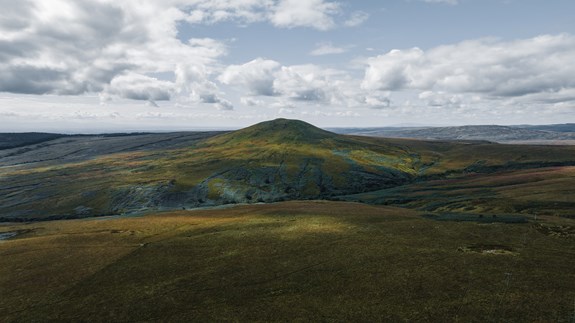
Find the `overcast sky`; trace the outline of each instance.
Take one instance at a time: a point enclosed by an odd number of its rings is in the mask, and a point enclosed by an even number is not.
[[[184,130],[206,128],[236,128],[279,117],[302,119],[320,126],[455,125],[472,124],[540,124],[575,122],[575,0],[162,0],[0,0],[0,131],[92,132],[150,130]]]

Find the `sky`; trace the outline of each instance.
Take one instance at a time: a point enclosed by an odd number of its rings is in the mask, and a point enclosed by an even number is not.
[[[163,131],[217,129],[233,129],[276,118],[301,119],[323,127],[355,127],[492,124],[546,124],[575,122],[575,0],[201,0],[0,0],[0,132],[44,131],[70,133],[92,133],[118,131]]]

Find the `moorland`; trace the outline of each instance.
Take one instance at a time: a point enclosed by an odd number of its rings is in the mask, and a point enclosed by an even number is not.
[[[575,145],[512,145],[480,140],[423,140],[336,134],[297,120],[277,119],[232,132],[95,135],[91,136],[27,135],[0,150],[0,321],[219,321],[224,320],[255,321],[294,320],[329,321],[441,321],[480,322],[571,321],[575,315]]]

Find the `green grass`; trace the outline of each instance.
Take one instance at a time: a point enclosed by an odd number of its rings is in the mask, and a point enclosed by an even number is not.
[[[0,243],[0,321],[216,321],[437,321],[481,322],[492,321],[515,322],[537,321],[568,322],[573,316],[575,296],[575,220],[541,216],[538,221],[525,224],[483,224],[434,221],[413,210],[339,202],[286,202],[274,204],[245,206],[223,209],[171,212],[139,217],[58,221],[0,227],[0,232],[27,230],[15,238]]]

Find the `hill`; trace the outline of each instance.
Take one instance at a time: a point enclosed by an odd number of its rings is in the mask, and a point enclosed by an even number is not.
[[[0,138],[7,140],[4,149],[0,149],[0,167],[33,168],[89,160],[100,156],[124,152],[146,151],[164,149],[172,149],[184,147],[197,140],[213,136],[222,132],[178,132],[176,133],[139,133],[88,135],[75,135],[41,134],[42,141],[35,135],[31,137],[29,133],[7,134],[0,134]]]
[[[502,143],[508,143],[558,141],[569,141],[575,140],[575,132],[565,131],[571,129],[570,125],[558,126],[508,126],[486,125],[480,125],[477,126],[439,127],[417,128],[385,128],[363,129],[357,129],[350,131],[344,131],[351,134],[381,137],[398,138],[409,138],[439,140],[456,140],[463,141],[468,140],[497,142]]]
[[[57,140],[45,142],[43,147],[31,146],[23,148],[28,152],[0,159],[7,164],[0,169],[0,219],[6,221],[23,221],[45,219],[55,219],[148,212],[158,210],[190,208],[240,203],[270,202],[287,200],[332,199],[355,194],[385,190],[438,179],[467,177],[471,174],[492,174],[497,172],[552,167],[563,167],[575,165],[575,147],[519,146],[484,143],[462,143],[397,139],[384,139],[340,135],[323,130],[301,121],[278,119],[233,132],[216,134],[152,134],[101,139],[85,142]],[[75,157],[71,159],[61,158],[52,163],[49,158],[43,162],[18,164],[20,156],[41,156],[40,152],[63,151]],[[83,151],[77,149],[84,142]]]
[[[0,133],[0,150],[19,147],[34,144],[56,139],[66,136],[60,134],[42,133]]]
[[[566,124],[562,124],[540,125],[523,125],[515,126],[515,127],[528,129],[552,132],[566,132],[575,133],[575,123],[567,123]]]

